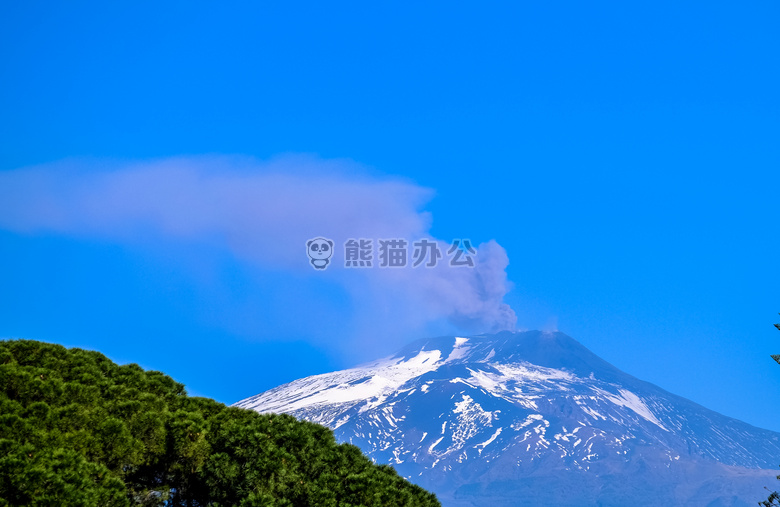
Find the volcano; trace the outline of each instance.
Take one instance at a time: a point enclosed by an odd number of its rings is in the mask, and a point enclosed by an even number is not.
[[[619,370],[570,337],[560,332],[531,331],[426,339],[411,343],[393,356],[350,369],[303,378],[246,399],[234,405],[266,413],[285,413],[330,427],[340,441],[356,445],[378,463],[391,464],[404,476],[437,494],[445,507],[495,507],[529,505],[583,506],[752,506],[768,495],[764,487],[774,488],[780,456],[780,435],[722,415]]]

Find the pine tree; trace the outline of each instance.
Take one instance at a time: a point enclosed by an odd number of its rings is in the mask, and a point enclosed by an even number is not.
[[[330,429],[285,415],[261,415],[253,411],[226,406],[210,399],[187,396],[184,386],[158,371],[145,371],[137,365],[118,366],[99,353],[27,340],[0,341],[0,507],[25,506],[144,507],[320,507],[441,507],[434,495],[400,477],[392,467],[375,465],[355,446],[337,443]]]
[[[774,360],[780,364],[780,354],[773,354],[775,355],[771,355],[771,356]],[[773,325],[779,330],[780,330],[780,323],[777,323]]]
[[[780,507],[780,494],[776,491],[771,493],[767,500],[759,503],[760,506],[765,507]],[[775,354],[771,356],[774,360],[780,364],[780,354]],[[780,331],[780,322],[773,325]],[[780,475],[776,478],[780,479]]]

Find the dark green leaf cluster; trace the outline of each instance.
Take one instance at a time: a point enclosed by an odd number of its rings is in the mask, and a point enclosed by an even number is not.
[[[767,507],[780,506],[780,493],[776,492],[772,492],[767,500],[759,503],[760,506]],[[774,360],[780,364],[780,354],[775,355],[770,355]],[[780,322],[773,325],[780,331]],[[780,480],[780,475],[776,477]]]
[[[160,372],[143,370],[137,364],[118,366],[99,353],[27,340],[0,341],[0,506],[158,506],[265,507],[440,506],[435,496],[401,478],[392,467],[375,465],[354,446],[337,443],[329,429],[284,415],[260,415],[252,411],[229,407],[209,399],[187,396],[183,386]]]
[[[763,507],[775,507],[780,506],[780,495],[776,492],[772,492],[766,501],[759,502],[759,505]]]
[[[770,356],[773,358],[771,359],[773,359],[780,364],[780,354],[774,354]],[[777,323],[773,325],[779,330],[780,330],[780,323]]]

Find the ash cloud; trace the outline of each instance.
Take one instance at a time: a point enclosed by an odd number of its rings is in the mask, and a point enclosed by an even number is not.
[[[404,238],[410,242],[430,237],[431,216],[422,209],[433,196],[433,191],[405,180],[376,174],[349,160],[324,160],[306,156],[287,156],[265,161],[242,157],[176,157],[142,162],[68,161],[47,165],[0,172],[0,228],[30,234],[44,232],[114,241],[129,245],[154,242],[155,238],[170,241],[208,244],[226,248],[240,261],[274,272],[289,273],[293,278],[326,276],[329,281],[342,287],[353,299],[355,312],[345,326],[350,327],[357,343],[369,334],[378,336],[403,335],[403,341],[430,328],[431,322],[447,322],[452,328],[472,332],[515,329],[516,315],[502,300],[510,288],[505,271],[509,261],[503,248],[493,240],[477,246],[475,268],[452,268],[442,259],[436,268],[372,269],[345,269],[339,259],[324,273],[317,273],[307,265],[304,241],[321,235],[334,240],[338,252],[348,238]],[[449,243],[438,240],[439,247],[446,253]]]

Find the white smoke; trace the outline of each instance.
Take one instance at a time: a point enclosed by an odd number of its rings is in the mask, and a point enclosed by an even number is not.
[[[304,246],[306,239],[322,236],[333,239],[338,250],[348,238],[403,238],[410,242],[430,237],[430,216],[421,209],[433,197],[433,191],[401,179],[375,175],[353,162],[341,160],[325,161],[310,157],[289,156],[265,162],[239,157],[185,157],[146,162],[110,163],[103,161],[73,161],[0,172],[0,228],[27,233],[45,231],[91,238],[102,238],[130,244],[153,235],[176,241],[224,245],[240,260],[268,270],[309,277],[322,276],[307,264]],[[493,240],[477,246],[475,268],[448,266],[446,255],[435,268],[377,269],[344,269],[342,260],[334,262],[327,276],[345,288],[355,302],[357,314],[349,325],[361,336],[384,325],[385,333],[417,333],[430,322],[444,319],[457,328],[472,331],[515,329],[516,315],[502,300],[509,288],[505,270],[509,262],[504,249]],[[444,253],[450,242],[437,241]]]

